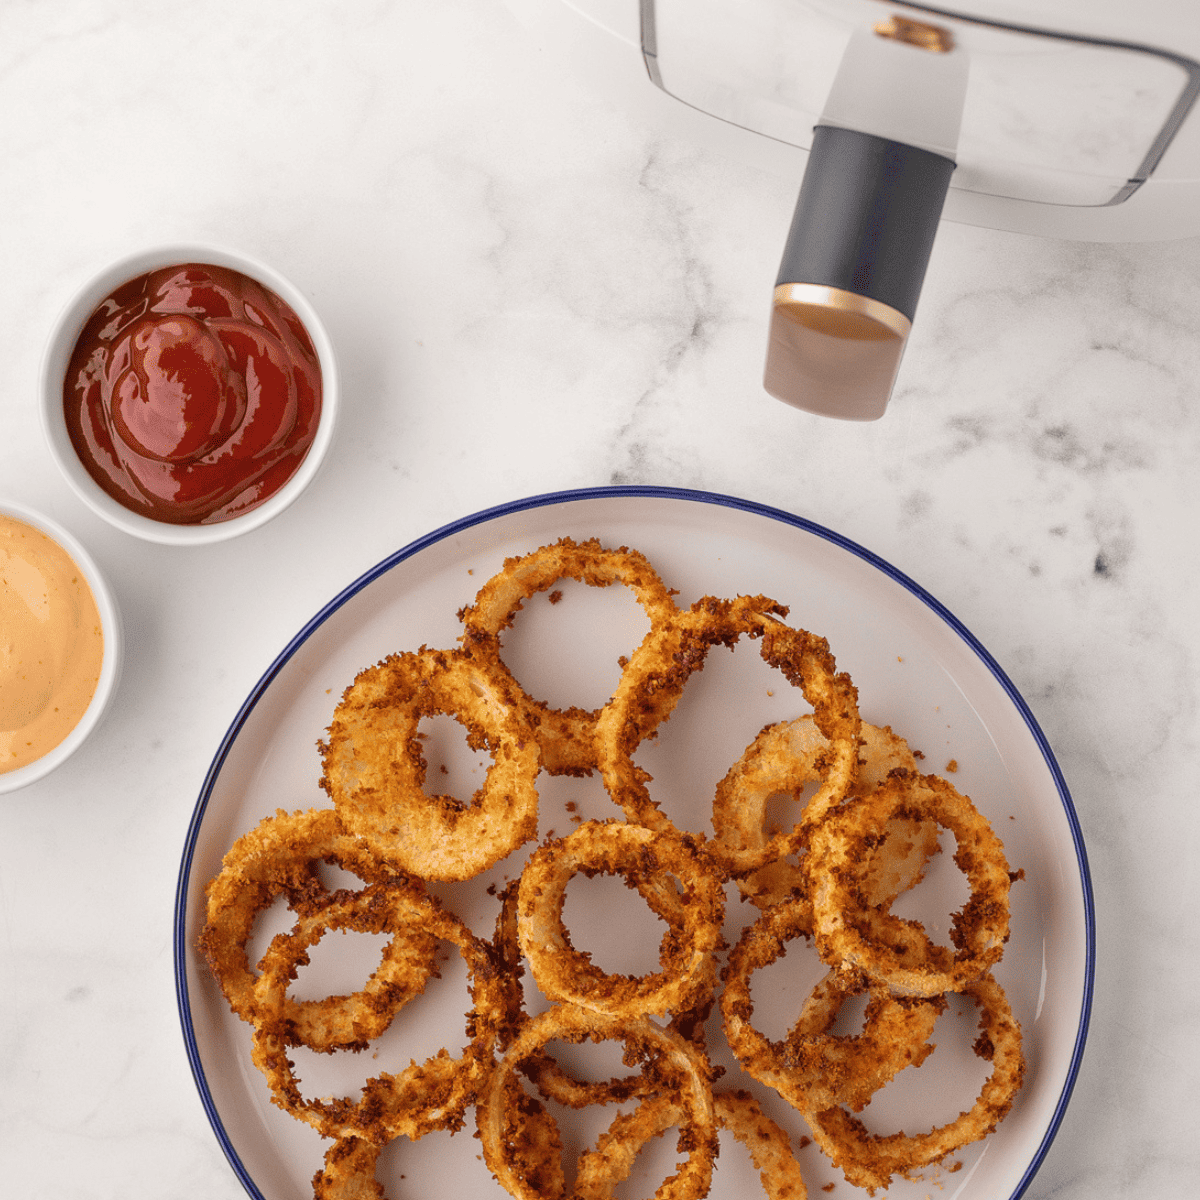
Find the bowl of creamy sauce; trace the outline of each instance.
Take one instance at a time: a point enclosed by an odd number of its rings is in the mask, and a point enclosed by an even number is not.
[[[77,292],[54,327],[42,363],[42,422],[52,453],[75,492],[109,522],[140,537],[165,543],[193,544],[223,540],[257,528],[290,506],[314,477],[330,444],[338,402],[337,378],[331,343],[317,314],[302,292],[266,264],[219,247],[173,244],[129,256],[100,273]]]
[[[118,610],[103,576],[83,546],[59,524],[22,505],[0,499],[0,793],[12,792],[39,780],[66,761],[99,725],[116,691],[123,651],[122,632]]]

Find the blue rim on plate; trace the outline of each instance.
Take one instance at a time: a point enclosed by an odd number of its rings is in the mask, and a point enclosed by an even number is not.
[[[233,1171],[248,1193],[258,1200],[267,1200],[235,1150],[219,1113],[203,1065],[193,1022],[187,971],[186,909],[197,839],[213,790],[235,740],[272,682],[309,638],[346,603],[397,565],[448,538],[496,519],[552,505],[615,498],[646,498],[672,500],[733,509],[787,525],[822,540],[871,566],[928,608],[972,651],[1005,693],[1035,743],[1059,796],[1073,846],[1081,891],[1084,949],[1081,1007],[1068,1067],[1057,1101],[1040,1142],[1008,1200],[1016,1200],[1024,1194],[1044,1160],[1060,1126],[1078,1076],[1087,1035],[1093,998],[1096,940],[1093,892],[1083,836],[1068,788],[1046,738],[1024,699],[992,656],[966,627],[927,591],[889,563],[858,544],[818,524],[782,510],[727,495],[688,489],[646,486],[592,488],[542,494],[486,509],[434,530],[387,557],[340,592],[293,637],[262,676],[233,719],[209,767],[188,828],[178,880],[174,916],[174,967],[178,1009],[188,1059],[203,1107]]]

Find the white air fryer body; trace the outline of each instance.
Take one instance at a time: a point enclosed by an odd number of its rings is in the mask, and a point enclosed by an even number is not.
[[[662,126],[792,179],[803,174],[813,125],[822,113],[846,47],[854,34],[896,14],[950,29],[970,58],[971,73],[955,170],[943,213],[945,220],[1085,241],[1175,239],[1200,233],[1200,107],[1193,102],[1200,87],[1200,1],[1188,0],[978,0],[974,3],[892,4],[876,0],[505,0],[548,47],[608,93]]]
[[[868,421],[883,415],[899,369],[937,226],[942,219],[1022,233],[1091,241],[1167,240],[1200,234],[1200,0],[983,0],[901,4],[878,0],[506,0],[550,52],[667,135],[699,142],[803,184],[773,294],[764,385],[772,395],[814,413]]]

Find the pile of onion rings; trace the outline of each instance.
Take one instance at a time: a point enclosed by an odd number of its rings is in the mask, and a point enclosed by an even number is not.
[[[236,840],[210,884],[198,948],[233,1013],[252,1027],[251,1058],[266,1080],[272,1102],[330,1143],[312,1184],[316,1200],[385,1196],[376,1174],[381,1151],[394,1140],[461,1131],[472,1118],[487,1170],[516,1200],[599,1200],[613,1195],[644,1146],[674,1129],[677,1163],[653,1193],[657,1200],[697,1200],[709,1193],[723,1129],[744,1146],[769,1198],[804,1200],[800,1147],[812,1143],[852,1184],[873,1194],[989,1135],[1011,1108],[1025,1073],[1020,1027],[993,972],[1008,940],[1011,873],[1000,839],[972,802],[943,778],[925,773],[901,734],[861,720],[857,689],[822,637],[788,622],[788,609],[766,596],[704,597],[685,608],[640,552],[567,538],[509,560],[458,613],[463,632],[456,647],[399,649],[359,672],[342,694],[319,750],[319,782],[332,806],[276,813]],[[657,803],[636,752],[668,722],[712,650],[750,643],[795,698],[795,717],[762,728],[713,791],[711,829],[680,829]],[[617,686],[603,705],[555,707],[528,692],[502,658],[502,639],[525,602],[569,579],[592,588],[629,588],[649,627],[623,658]],[[972,1049],[990,1068],[976,1100],[953,1120],[922,1133],[871,1131],[864,1112],[878,1091],[934,1054],[933,1031],[952,994],[979,1009],[979,1035]],[[459,956],[469,984],[460,1040],[423,1060],[387,1062],[351,1096],[308,1096],[293,1059],[300,1048],[322,1055],[361,1052],[404,1023],[404,1011],[438,974],[445,946]],[[617,876],[664,926],[657,971],[609,974],[572,942],[565,909],[567,886],[577,876]],[[331,931],[370,932],[385,940],[377,970],[353,993],[299,1001],[293,986],[313,947]],[[773,1040],[756,1027],[752,981],[805,942],[822,975],[798,1008],[786,1037]],[[949,840],[969,897],[948,919],[949,946],[893,908]],[[487,769],[472,797],[431,793],[421,728],[433,716],[453,718]],[[612,812],[538,841],[542,777],[598,777]],[[486,929],[470,928],[445,897],[454,885],[512,865]],[[608,1106],[615,1115],[569,1171],[556,1111]],[[614,1044],[622,1069],[598,1081],[563,1064],[550,1048]],[[257,956],[249,948],[263,913],[286,905],[289,924]],[[728,936],[728,898],[749,901],[754,918]],[[866,1004],[857,1026],[845,1027],[844,1007]],[[330,884],[329,866],[358,882]],[[787,1132],[797,1116],[807,1133]]]

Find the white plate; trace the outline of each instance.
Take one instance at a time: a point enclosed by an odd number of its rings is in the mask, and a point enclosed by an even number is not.
[[[187,835],[176,903],[176,979],[186,1046],[203,1103],[229,1161],[250,1195],[270,1200],[307,1197],[325,1145],[312,1130],[271,1106],[264,1082],[250,1062],[250,1029],[231,1015],[194,948],[203,913],[204,886],[235,839],[274,810],[324,806],[317,748],[339,696],[360,669],[395,650],[456,645],[458,613],[505,558],[567,535],[638,547],[687,603],[705,594],[765,593],[790,606],[792,622],[824,635],[858,687],[864,720],[890,725],[925,755],[924,769],[940,774],[955,759],[954,783],[989,817],[1023,879],[1014,886],[1012,935],[997,974],[1023,1027],[1028,1075],[1010,1115],[992,1137],[918,1180],[893,1182],[888,1197],[1016,1198],[1025,1191],[1057,1130],[1078,1070],[1088,1024],[1094,963],[1093,907],[1085,853],[1071,800],[1045,739],[1011,682],[971,634],[919,586],[857,545],[799,518],[728,497],[677,490],[622,487],[535,497],[459,521],[397,552],[338,595],[285,648],[239,711],[212,764]],[[712,787],[764,723],[800,712],[795,691],[742,649],[713,655],[644,761],[654,777],[653,795],[677,823],[705,829]],[[556,704],[600,704],[618,675],[617,657],[635,644],[645,625],[627,592],[565,587],[562,604],[531,600],[516,623],[505,657],[528,688]],[[462,1042],[462,979],[451,962],[442,979],[400,1016],[374,1054],[322,1056],[298,1063],[308,1095],[351,1090],[367,1077]],[[942,1123],[973,1103],[984,1070],[970,1052],[973,1012],[938,1026],[939,1049],[908,1083],[899,1077],[870,1107],[871,1125]],[[504,1195],[482,1164],[470,1114],[462,1133],[393,1143],[380,1158],[380,1178],[389,1197],[441,1194],[481,1200]],[[622,907],[622,888],[580,878],[571,883],[567,913],[574,941],[609,969],[646,970],[658,933],[638,926],[643,913]],[[819,967],[811,950],[801,945],[756,986],[756,1018],[766,1034],[779,1037]],[[567,832],[580,817],[617,815],[596,779],[540,779],[542,831]],[[481,936],[490,936],[497,902],[488,886],[518,873],[526,851],[519,851],[480,880],[437,890]],[[323,989],[354,990],[373,947],[351,936],[349,950],[317,946],[313,968]],[[466,798],[482,765],[444,731],[431,728],[430,767],[450,772],[449,792]],[[730,1200],[761,1192],[741,1149],[724,1138],[711,1196]],[[646,1155],[624,1196],[651,1195],[674,1159],[669,1138],[664,1150]],[[797,1150],[811,1196],[836,1180],[838,1195],[858,1194],[809,1146]],[[922,888],[942,915],[953,910],[961,881],[936,868]],[[723,1083],[747,1083],[723,1048],[718,1020],[709,1027],[715,1058],[729,1068]],[[731,899],[727,926],[733,937],[757,910]],[[801,1144],[803,1121],[775,1101],[771,1110]],[[568,1138],[595,1136],[585,1121]],[[618,968],[619,947],[635,957]]]

